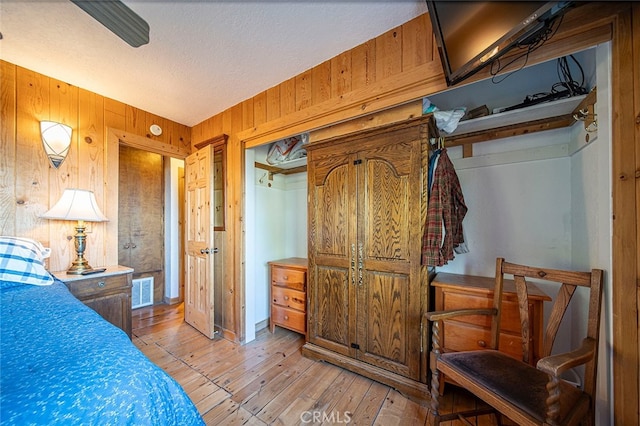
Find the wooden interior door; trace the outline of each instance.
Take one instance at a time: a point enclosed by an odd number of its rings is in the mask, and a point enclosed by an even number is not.
[[[416,129],[404,130],[380,135],[367,142],[371,145],[359,153],[356,169],[358,173],[358,233],[357,246],[358,268],[357,357],[365,362],[416,380],[420,377],[420,255],[421,228],[420,219],[421,179],[420,166],[420,142]]]
[[[186,270],[185,285],[185,321],[209,338],[213,338],[215,333],[214,320],[214,183],[213,167],[214,155],[212,146],[206,146],[185,158],[185,221],[186,239],[185,266]]]
[[[122,145],[119,150],[118,227],[118,264],[134,268],[133,278],[153,276],[154,280],[154,303],[162,302],[164,297],[164,176],[162,155]]]
[[[309,192],[309,265],[308,308],[308,340],[312,343],[350,357],[355,357],[355,349],[350,344],[355,342],[356,280],[355,270],[356,266],[356,177],[353,163],[354,155],[333,150],[315,150],[311,155],[308,166]]]

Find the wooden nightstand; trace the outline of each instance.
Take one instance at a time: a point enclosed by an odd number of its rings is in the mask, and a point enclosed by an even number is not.
[[[270,267],[271,285],[271,307],[270,330],[273,333],[276,325],[304,334],[306,334],[306,289],[307,259],[303,258],[288,258],[269,262]]]
[[[438,273],[431,283],[435,290],[435,310],[451,310],[467,308],[492,308],[493,298],[494,278],[444,273]],[[441,340],[442,346],[448,350],[459,351],[482,349],[486,347],[490,340],[490,318],[483,316],[467,316],[444,321]],[[504,285],[499,350],[515,358],[522,360],[521,329],[517,296],[515,292],[515,285],[512,280],[504,279]],[[552,299],[532,283],[527,283],[530,319],[529,334],[531,341],[529,359],[532,365],[536,364],[542,353],[543,335],[543,303]]]
[[[108,266],[105,272],[87,275],[70,275],[63,271],[51,273],[58,279],[66,284],[72,294],[86,305],[94,310],[106,320],[125,331],[131,339],[131,294],[133,269],[121,266]]]

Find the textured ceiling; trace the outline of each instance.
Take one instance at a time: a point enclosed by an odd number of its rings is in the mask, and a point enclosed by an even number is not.
[[[189,126],[194,125],[281,82],[414,18],[427,11],[425,1],[419,0],[384,1],[379,0],[325,1],[245,1],[237,0],[213,1],[165,2],[151,0],[125,1],[128,6],[150,24],[150,43],[138,48],[131,47],[69,1],[34,1],[0,0],[0,58],[4,60]]]

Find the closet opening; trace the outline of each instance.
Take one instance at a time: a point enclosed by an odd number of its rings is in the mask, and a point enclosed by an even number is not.
[[[289,258],[307,259],[307,189],[306,152],[304,148],[308,140],[308,134],[300,134],[245,150],[245,281],[246,285],[245,294],[245,343],[254,340],[257,332],[269,326],[271,307],[269,262]]]

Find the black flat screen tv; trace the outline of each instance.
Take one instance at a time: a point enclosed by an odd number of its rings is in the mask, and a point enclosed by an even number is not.
[[[440,1],[426,0],[446,79],[449,86],[457,84],[491,63],[516,46],[532,42],[537,35],[545,31],[556,18],[562,15],[572,2],[567,1],[555,2],[485,1]]]

